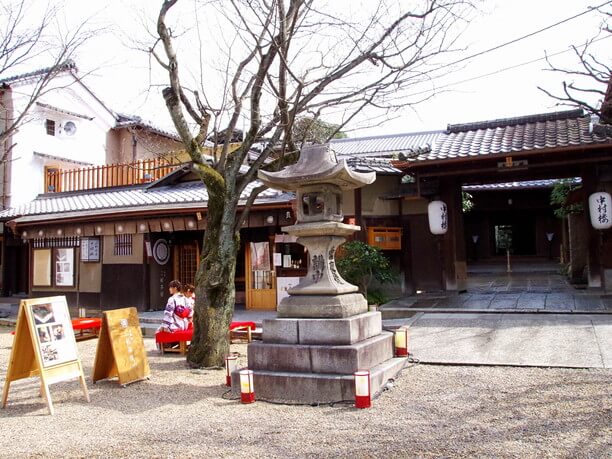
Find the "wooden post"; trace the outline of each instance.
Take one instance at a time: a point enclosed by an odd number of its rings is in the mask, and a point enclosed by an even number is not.
[[[440,182],[440,197],[447,204],[448,214],[448,232],[442,237],[441,252],[440,256],[443,270],[443,290],[455,290],[460,291],[465,289],[466,283],[466,257],[463,222],[463,217],[461,203],[461,188],[460,183],[455,179],[449,178]]]
[[[506,248],[507,262],[507,273],[508,273],[512,272],[511,267],[510,249],[508,248]]]
[[[361,227],[361,231],[354,233],[354,239],[358,241],[365,242],[366,240],[366,230],[363,225],[362,212],[362,196],[360,187],[354,190],[354,200],[355,220],[355,224]]]
[[[589,206],[588,199],[591,194],[597,191],[597,174],[594,166],[584,166],[582,173],[582,186],[584,191],[583,204],[584,212],[583,212],[586,228],[588,240],[587,241],[587,252],[588,284],[589,287],[602,287],[602,281],[600,243],[600,236],[597,231],[592,226],[590,222]]]

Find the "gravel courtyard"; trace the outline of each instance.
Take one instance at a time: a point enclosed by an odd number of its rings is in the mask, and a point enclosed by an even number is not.
[[[361,457],[612,457],[612,370],[596,370],[412,365],[403,371],[401,377],[366,410],[357,410],[348,405],[310,407],[278,405],[261,402],[246,406],[227,398],[223,370],[191,371],[180,356],[158,354],[151,339],[145,339],[152,373],[151,379],[122,388],[113,380],[91,384],[90,379],[97,340],[79,342],[78,347],[88,381],[91,403],[86,403],[76,381],[50,386],[56,414],[48,417],[45,404],[38,396],[38,378],[12,382],[7,408],[1,411],[0,457]],[[4,384],[12,340],[8,328],[0,328],[0,384]],[[232,350],[241,353],[243,361],[247,345],[232,345]]]

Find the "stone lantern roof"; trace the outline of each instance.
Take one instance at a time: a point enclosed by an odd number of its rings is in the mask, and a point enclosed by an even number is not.
[[[277,172],[258,171],[258,177],[266,186],[286,191],[294,191],[302,187],[320,184],[333,184],[344,190],[351,190],[372,183],[376,178],[375,172],[361,173],[352,171],[348,166],[345,160],[338,161],[328,145],[313,145],[302,149],[299,159],[295,164],[288,166]]]

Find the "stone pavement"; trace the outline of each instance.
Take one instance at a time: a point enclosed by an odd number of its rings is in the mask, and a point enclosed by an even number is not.
[[[501,313],[476,314],[471,313],[420,313],[405,321],[409,328],[410,354],[423,363],[450,364],[502,365],[592,368],[612,368],[612,315],[602,314],[529,314]]]
[[[612,295],[606,295],[598,290],[589,290],[572,286],[558,272],[558,264],[544,261],[539,263],[515,263],[512,273],[506,273],[504,265],[482,264],[470,267],[466,293],[435,292],[419,294],[397,299],[386,304],[381,309],[385,325],[390,328],[406,325],[410,330],[410,353],[423,363],[563,367],[612,368]]]
[[[461,293],[445,292],[424,293],[400,298],[384,305],[383,310],[389,318],[393,315],[390,311],[410,308],[412,311],[445,310],[466,310],[482,312],[493,311],[539,312],[560,313],[567,312],[612,313],[612,295],[605,295],[599,290],[578,289],[569,284],[565,277],[555,272],[536,269],[532,272],[524,271],[508,273],[498,271],[480,272],[471,272],[468,278],[466,291]]]
[[[467,292],[459,294],[442,292],[421,294],[395,300],[382,306],[383,327],[391,329],[404,325],[410,328],[410,353],[423,363],[563,367],[612,368],[612,296],[596,291],[574,289],[553,269],[541,267],[527,266],[510,274],[489,267],[471,272]],[[237,306],[233,321],[254,321],[260,329],[263,319],[276,318],[276,311],[247,310]],[[141,325],[146,336],[152,336],[160,323],[163,311],[140,312]],[[14,324],[17,306],[0,302],[0,306],[11,313],[11,317],[0,321],[8,325]]]

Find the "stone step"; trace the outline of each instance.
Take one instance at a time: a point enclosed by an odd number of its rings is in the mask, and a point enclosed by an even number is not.
[[[248,349],[248,365],[250,369],[284,372],[344,374],[351,374],[357,370],[371,368],[393,357],[393,334],[385,331],[376,336],[348,345],[311,345],[279,344],[263,342],[251,344]]]
[[[269,319],[263,320],[263,341],[267,343],[286,344],[302,344],[315,345],[319,344],[334,345],[348,345],[376,336],[382,331],[381,324],[381,314],[377,312],[369,312],[346,318],[326,319],[301,319],[289,318]]]
[[[293,295],[283,298],[277,308],[277,313],[279,318],[345,318],[364,313],[368,311],[366,299],[360,293],[347,293],[339,295]]]
[[[19,303],[0,303],[0,317],[4,316],[6,314],[7,318],[9,316],[16,316],[18,312],[19,308]]]
[[[382,319],[385,320],[394,319],[409,318],[415,315],[418,311],[411,308],[401,307],[390,307],[386,308],[382,308],[378,310],[382,313]]]
[[[322,404],[353,401],[355,396],[353,374],[327,374],[280,372],[261,370],[254,370],[254,387],[256,400],[293,404]],[[407,362],[407,358],[391,358],[371,368],[371,394],[373,398],[381,392],[388,381],[396,378]],[[232,391],[235,396],[239,396],[240,390],[239,375],[238,370],[232,373]]]
[[[154,337],[155,333],[158,328],[160,324],[159,322],[155,323],[149,323],[141,321],[140,322],[140,327],[144,338],[145,337]]]

